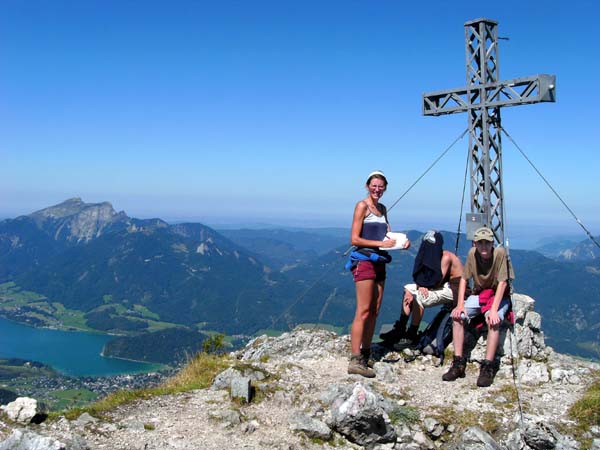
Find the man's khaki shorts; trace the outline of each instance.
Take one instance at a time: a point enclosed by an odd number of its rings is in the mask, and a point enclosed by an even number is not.
[[[449,283],[445,283],[440,289],[433,290],[429,289],[427,297],[423,297],[417,289],[416,283],[404,285],[404,289],[414,295],[415,299],[421,307],[426,308],[453,302],[453,294],[450,288]]]

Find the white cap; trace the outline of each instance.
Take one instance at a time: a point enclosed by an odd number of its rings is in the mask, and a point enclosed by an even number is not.
[[[377,170],[370,173],[367,178],[368,179],[375,175],[379,175],[385,177],[384,173],[381,171]]]

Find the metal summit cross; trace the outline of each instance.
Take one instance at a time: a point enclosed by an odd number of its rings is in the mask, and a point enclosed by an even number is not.
[[[504,243],[504,208],[502,182],[502,161],[500,108],[542,102],[555,102],[555,75],[536,75],[499,82],[498,41],[497,21],[482,18],[465,23],[467,87],[423,94],[423,114],[427,116],[437,116],[468,111],[469,117],[470,184],[471,212],[468,216],[467,231],[469,232],[469,221],[490,227],[499,243]]]

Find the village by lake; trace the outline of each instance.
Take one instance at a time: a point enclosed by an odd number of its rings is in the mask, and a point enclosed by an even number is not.
[[[82,332],[56,330],[31,327],[0,318],[0,357],[21,359],[40,362],[50,366],[62,374],[75,377],[91,376],[96,377],[152,372],[164,367],[160,365],[105,357],[101,355],[104,344],[112,338],[112,336]]]

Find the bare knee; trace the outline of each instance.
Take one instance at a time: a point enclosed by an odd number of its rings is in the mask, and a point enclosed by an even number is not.
[[[454,326],[458,326],[464,328],[464,320],[461,318],[457,319],[453,317],[452,320],[453,320],[453,324]]]
[[[364,322],[368,320],[373,316],[376,315],[376,311],[372,308],[370,307],[368,308],[360,309],[356,311],[355,320],[360,320],[358,321]]]

